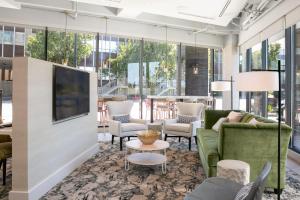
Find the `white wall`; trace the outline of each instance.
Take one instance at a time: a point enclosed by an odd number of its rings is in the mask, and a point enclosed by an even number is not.
[[[97,152],[98,148],[97,142],[96,109],[97,92],[96,85],[96,73],[90,73],[90,114],[71,120],[56,124],[52,123],[52,93],[53,63],[30,58],[14,58],[13,63],[14,78],[13,83],[13,143],[12,172],[13,176],[12,189],[10,193],[10,200],[32,200],[37,199],[92,155]]]
[[[54,11],[29,8],[23,8],[19,10],[0,8],[0,22],[11,24],[12,23],[16,24],[36,26],[65,29],[65,14],[60,12]],[[143,38],[152,40],[165,41],[165,27],[131,21],[123,21],[111,19],[108,19],[108,28],[107,33],[126,37]],[[75,20],[71,18],[68,19],[68,29],[78,31],[105,33],[105,19],[100,17],[79,15],[77,19]],[[194,45],[194,34],[190,31],[168,28],[168,41],[173,42],[181,42],[184,44]],[[223,37],[224,36],[204,33],[197,33],[197,43],[199,46],[212,47],[216,47],[220,48],[223,47]]]

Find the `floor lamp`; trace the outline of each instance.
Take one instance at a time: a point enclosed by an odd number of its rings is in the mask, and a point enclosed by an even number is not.
[[[233,80],[232,75],[230,80],[223,80],[215,81],[211,82],[211,91],[216,92],[232,91],[231,92],[231,111],[233,108]]]
[[[246,72],[238,74],[236,81],[237,85],[237,90],[239,91],[250,92],[259,92],[278,91],[278,146],[277,151],[278,155],[277,166],[278,167],[277,172],[277,199],[280,200],[280,164],[281,140],[280,142],[281,136],[281,83],[281,73],[280,75],[281,69],[281,64],[279,60],[278,63],[278,70],[260,71],[256,71]]]

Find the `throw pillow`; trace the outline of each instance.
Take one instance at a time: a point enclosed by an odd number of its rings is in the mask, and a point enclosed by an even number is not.
[[[177,116],[177,123],[184,123],[188,124],[190,123],[198,120],[196,116],[181,115],[179,113]]]
[[[234,200],[245,200],[250,192],[254,184],[254,182],[251,182],[241,188],[237,194],[236,195]]]
[[[257,121],[255,118],[252,118],[248,123],[254,125],[256,125],[262,122]]]
[[[247,113],[245,114],[244,115],[241,120],[241,123],[247,123],[253,118],[255,117],[251,114],[249,113]]]
[[[239,112],[231,111],[227,117],[229,122],[240,122],[243,116],[243,114]]]
[[[113,116],[113,120],[118,121],[122,123],[129,123],[129,120],[130,118],[128,114],[126,115],[117,115]]]
[[[222,124],[222,123],[227,122],[228,122],[228,118],[222,117],[224,118],[220,118],[213,126],[212,129],[216,131],[217,132],[219,132],[220,128]]]

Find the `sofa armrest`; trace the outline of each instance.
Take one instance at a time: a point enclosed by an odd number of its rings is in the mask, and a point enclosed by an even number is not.
[[[121,132],[121,122],[113,120],[109,120],[108,123],[109,127],[109,131],[112,135],[119,136]]]
[[[130,118],[129,122],[130,121],[132,123],[136,123],[143,124],[147,125],[148,123],[148,121],[147,120],[139,119]]]
[[[219,134],[218,149],[219,155],[221,160],[226,159],[241,160],[245,162],[249,163],[251,170],[251,175],[250,180],[253,181],[259,173],[264,164],[268,161],[272,162],[272,169],[269,176],[267,186],[275,188],[277,183],[277,151],[278,145],[277,141],[278,135],[277,123],[264,123],[253,125],[246,123],[223,123],[220,130]],[[292,129],[283,123],[281,131],[281,185],[284,189],[285,171],[288,148],[289,143]]]

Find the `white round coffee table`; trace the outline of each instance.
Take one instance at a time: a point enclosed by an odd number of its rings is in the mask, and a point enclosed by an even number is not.
[[[170,146],[168,142],[161,140],[157,140],[151,145],[143,145],[143,144],[138,138],[137,140],[133,140],[126,142],[126,146],[125,165],[125,170],[129,170],[129,163],[140,165],[150,166],[155,165],[162,165],[162,173],[165,174],[166,172],[166,166],[167,162],[166,149]],[[128,153],[128,149],[139,151],[140,152],[136,152],[129,154]],[[163,153],[159,152],[163,151]]]

